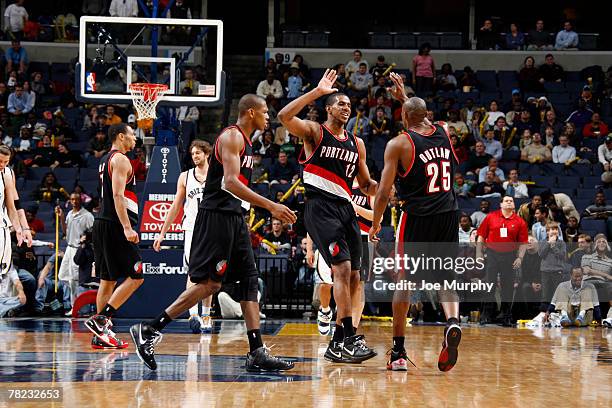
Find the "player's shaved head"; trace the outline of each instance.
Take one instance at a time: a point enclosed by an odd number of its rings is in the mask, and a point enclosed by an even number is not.
[[[427,108],[426,104],[424,100],[418,97],[411,97],[403,104],[402,109],[402,115],[404,119],[406,127],[410,127],[415,125],[421,122],[426,118],[427,112]]]
[[[265,99],[255,94],[246,94],[242,96],[238,103],[239,115],[243,115],[250,109],[257,109],[266,104]]]

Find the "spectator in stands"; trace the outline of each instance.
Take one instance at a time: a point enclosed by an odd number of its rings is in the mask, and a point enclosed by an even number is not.
[[[459,136],[454,132],[454,127],[450,126],[449,129],[451,144],[452,145],[460,165],[467,162],[469,159],[470,152],[468,148],[464,144],[459,142]]]
[[[612,205],[607,205],[605,194],[600,189],[595,195],[594,204],[587,207],[584,211],[582,215],[583,219],[601,219],[606,221],[607,232],[608,236],[612,236]]]
[[[555,63],[554,55],[548,53],[545,57],[545,63],[541,65],[538,70],[539,78],[539,83],[552,82],[560,82],[564,79],[565,75],[563,68],[559,65]]]
[[[612,258],[610,258],[610,248],[605,234],[599,233],[594,238],[594,249],[593,253],[582,256],[581,265],[584,272],[583,282],[587,282],[594,285],[599,298],[603,301],[608,300],[612,305],[612,286]],[[612,318],[612,307],[608,310],[607,319]]]
[[[7,6],[4,13],[5,21],[5,26],[11,39],[19,41],[23,38],[23,34],[24,28],[29,18],[28,12],[23,6],[25,0],[16,0],[14,3]]]
[[[572,267],[576,267],[581,266],[583,256],[590,254],[592,249],[591,247],[592,239],[589,235],[585,234],[579,234],[577,239],[578,247],[572,252],[568,254],[569,262]],[[568,236],[566,233],[566,237]]]
[[[579,220],[580,216],[574,204],[569,196],[564,193],[552,193],[549,191],[545,191],[541,194],[542,198],[542,202],[549,208],[552,219],[559,222],[564,226],[567,224],[567,217],[574,216]]]
[[[612,171],[612,135],[610,134],[606,136],[604,143],[603,142],[598,148],[598,161],[604,166],[604,171],[609,172],[607,171]]]
[[[293,59],[292,66],[294,62],[295,63],[297,64],[300,75],[307,87],[309,85],[308,81],[310,78],[310,71],[309,67],[304,61],[304,59],[302,55],[298,54],[296,54]]]
[[[360,64],[365,64],[367,72],[369,68],[368,62],[364,59],[362,59],[362,52],[359,50],[354,50],[353,55],[353,59],[346,63],[345,67],[348,77],[351,77],[353,73],[359,71]]]
[[[110,144],[107,139],[105,131],[102,129],[98,129],[96,133],[94,138],[89,141],[88,153],[97,159],[99,159],[110,150]]]
[[[502,156],[503,152],[503,147],[499,141],[495,139],[495,132],[492,128],[485,131],[485,137],[482,141],[484,144],[486,153],[499,160]]]
[[[332,68],[336,71],[337,75],[336,82],[334,83],[334,87],[338,89],[339,92],[346,92],[346,90],[348,86],[348,79],[346,73],[345,65],[343,64],[337,64]]]
[[[415,86],[415,91],[417,96],[424,97],[430,96],[433,92],[435,81],[435,63],[433,58],[430,54],[431,50],[431,45],[428,43],[424,43],[419,47],[418,54],[412,59],[412,82]]]
[[[554,110],[552,108],[546,112],[544,121],[540,127],[540,134],[544,134],[547,126],[551,126],[556,137],[559,137],[562,132],[564,125],[564,123],[558,119]]]
[[[533,123],[530,111],[524,108],[520,115],[519,119],[514,121],[513,125],[516,130],[518,134],[523,134],[525,129],[529,129],[533,135],[537,130],[537,126]]]
[[[281,53],[276,53],[274,58],[276,66],[276,72],[279,80],[284,83],[287,80],[289,71],[289,65],[284,63],[284,55]]]
[[[457,80],[454,75],[452,67],[450,63],[444,63],[441,68],[441,72],[437,80],[438,85],[438,89],[442,91],[454,91],[457,87]]]
[[[588,109],[590,109],[594,111],[598,109],[598,103],[592,92],[591,86],[587,85],[586,84],[583,88],[579,97],[579,100],[584,100],[585,103]]]
[[[28,225],[30,229],[36,233],[44,232],[45,228],[44,222],[41,219],[37,218],[37,214],[38,208],[33,206],[25,209],[26,220],[28,221]]]
[[[552,152],[552,159],[553,163],[561,163],[567,166],[571,165],[576,159],[576,149],[569,145],[569,141],[567,136],[563,135],[559,137],[559,145],[553,147]]]
[[[272,73],[273,74],[275,79],[279,79],[279,74],[277,70],[275,59],[271,58],[269,58],[264,69],[264,74],[263,76],[267,78],[268,74]]]
[[[569,141],[569,144],[573,146],[580,146],[582,138],[580,136],[577,132],[576,126],[575,124],[571,122],[570,122],[565,123],[565,124],[561,134],[567,136]]]
[[[479,108],[475,106],[474,100],[471,98],[467,98],[463,104],[463,106],[460,111],[460,119],[470,127],[470,125],[472,122],[472,118],[475,111],[479,111]]]
[[[253,151],[253,166],[251,176],[251,183],[269,183],[268,177],[269,171],[263,163],[261,153],[258,151]]]
[[[515,23],[510,23],[510,32],[507,33],[505,37],[505,48],[509,50],[522,50],[525,44],[525,37],[523,33],[519,29],[518,25]]]
[[[104,15],[106,11],[107,4],[107,0],[83,0],[82,11],[83,15],[100,16]]]
[[[28,56],[26,49],[22,47],[19,40],[12,40],[11,43],[11,47],[6,52],[6,57],[7,63],[6,68],[6,72],[9,73],[13,71],[16,71],[18,75],[22,80],[26,72],[29,61]]]
[[[111,0],[109,11],[110,16],[117,17],[138,17],[138,5],[137,0]]]
[[[347,124],[346,129],[351,132],[356,136],[362,138],[365,136],[370,134],[369,121],[368,117],[366,114],[366,107],[363,105],[359,105],[356,110],[357,114],[349,120]]]
[[[374,79],[374,80],[378,80],[379,77],[383,76],[383,74],[389,67],[389,65],[385,62],[385,58],[383,55],[379,55],[375,64],[369,70],[369,71],[372,75]]]
[[[256,93],[263,98],[269,103],[277,103],[279,99],[283,97],[283,89],[282,85],[279,80],[275,79],[274,73],[269,72],[267,75],[266,79],[260,82],[257,87]]]
[[[146,156],[144,148],[140,147],[134,148],[134,158],[130,160],[131,166],[132,164],[133,173],[137,182],[145,182],[147,174],[146,160]]]
[[[488,161],[492,156],[485,151],[485,146],[482,141],[478,141],[475,145],[474,151],[471,152],[466,166],[466,170],[475,174],[479,173],[480,169],[488,165]]]
[[[375,78],[377,83],[371,88],[370,97],[374,99],[377,99],[382,96],[386,99],[384,100],[390,99],[391,95],[387,89],[387,79],[383,76],[379,76]]]
[[[192,15],[190,7],[182,0],[176,0],[169,9],[166,15],[167,18],[186,19],[191,19]],[[167,32],[171,39],[172,43],[181,45],[189,41],[190,33],[191,32],[189,27],[182,26],[176,25],[178,26],[171,26],[167,28]],[[197,92],[197,89],[191,88],[196,92]],[[182,90],[185,87],[181,87]]]
[[[193,94],[198,94],[200,83],[194,76],[193,68],[186,67],[184,71],[185,80],[180,81],[179,85],[179,89],[182,90],[185,88],[190,88]],[[110,116],[108,112],[107,111],[107,116]],[[110,123],[113,124],[115,123]]]
[[[547,162],[552,160],[552,155],[550,150],[542,143],[542,139],[540,133],[534,133],[532,139],[532,143],[528,145],[521,150],[521,160],[534,164],[539,163]]]
[[[393,124],[392,120],[387,117],[385,111],[385,107],[379,106],[376,109],[375,117],[369,122],[372,138],[377,137],[381,137],[387,140],[389,140],[391,132],[393,128]]]
[[[65,142],[59,142],[57,145],[57,153],[56,158],[57,166],[50,165],[51,168],[60,167],[66,168],[73,167],[81,167],[82,161],[80,155],[76,152],[70,150]]]
[[[581,231],[579,229],[579,222],[577,218],[573,216],[567,217],[567,225],[564,232],[563,237],[567,243],[577,243],[580,235],[581,235]]]
[[[286,95],[288,99],[294,99],[302,95],[304,88],[304,83],[303,78],[299,70],[299,64],[296,62],[292,62],[290,69],[290,74],[287,81],[286,91]]]
[[[534,215],[535,221],[531,228],[532,234],[539,242],[545,242],[547,239],[547,225],[551,223],[550,216],[550,210],[545,206],[541,206],[536,209]],[[563,240],[563,236],[560,225],[557,223],[559,227],[558,236]]]
[[[79,194],[81,201],[84,206],[85,207],[89,207],[88,204],[92,203],[93,198],[88,194],[86,192],[82,186],[78,184],[73,188],[73,193]]]
[[[11,316],[15,310],[26,304],[27,298],[17,272],[14,267],[12,267],[0,274],[0,319],[11,312]],[[18,293],[15,297],[14,292]]]
[[[528,198],[528,189],[526,184],[520,181],[518,177],[518,170],[514,169],[510,169],[508,176],[508,180],[503,183],[503,187],[505,191],[505,195],[510,196],[516,199],[519,198]]]
[[[281,221],[272,217],[271,226],[272,224],[271,231],[264,236],[264,240],[265,239],[273,244],[275,248],[271,248],[268,244],[262,243],[263,247],[270,252],[274,251],[277,253],[281,251],[283,252],[287,252],[291,250],[291,240],[287,232],[285,232]]]
[[[544,30],[544,24],[543,20],[537,20],[536,24],[535,29],[529,31],[528,44],[527,50],[550,50],[553,48],[552,46],[550,34],[548,31]]]
[[[476,75],[470,66],[465,66],[461,77],[459,81],[459,85],[464,92],[468,92],[476,90],[478,88],[479,82],[477,79]]]
[[[521,280],[522,284],[521,288],[522,298],[525,302],[529,302],[526,306],[529,316],[533,313],[532,309],[540,309],[542,294],[542,279],[540,267],[541,265],[541,259],[538,253],[538,249],[539,245],[536,239],[531,235],[529,235],[527,248],[521,264]],[[541,310],[541,318],[545,318],[545,310]]]
[[[31,111],[33,107],[30,103],[31,103],[31,98],[24,93],[23,86],[19,84],[15,86],[15,91],[9,95],[8,100],[8,111],[12,116],[13,120],[17,120],[20,124],[26,121],[24,115]]]
[[[555,45],[555,49],[559,50],[576,49],[579,43],[579,38],[577,33],[573,29],[571,21],[564,21],[564,29],[560,31],[556,36]]]
[[[108,126],[122,123],[122,120],[120,116],[116,115],[115,111],[115,107],[112,105],[108,105],[106,108],[106,125]]]
[[[556,289],[548,311],[549,313],[556,312],[561,315],[560,322],[562,327],[576,326],[579,327],[585,327],[594,320],[594,314],[600,315],[599,301],[595,287],[591,283],[583,281],[583,268],[579,267],[574,267],[571,272],[571,276],[569,281],[561,282]]]
[[[31,163],[31,167],[57,167],[59,164],[57,155],[58,155],[57,149],[52,145],[51,138],[48,134],[43,136],[41,141],[34,151],[33,154],[33,160]]]
[[[518,214],[526,223],[530,230],[535,220],[535,210],[541,206],[543,202],[541,195],[533,195],[531,202],[522,204],[519,208]]]
[[[259,151],[263,156],[267,158],[271,158],[278,154],[279,146],[273,143],[273,139],[274,135],[270,129],[266,129],[261,136],[261,141],[257,141],[253,137],[253,149]]]
[[[586,103],[582,98],[578,102],[578,106],[576,110],[571,113],[568,117],[566,121],[574,124],[577,129],[583,129],[585,125],[587,125],[592,119],[593,111],[587,107]]]
[[[484,124],[490,128],[492,128],[495,124],[496,120],[500,117],[505,117],[505,116],[504,112],[500,112],[499,109],[499,105],[497,101],[498,100],[492,100],[489,106],[489,110],[486,115],[486,124]]]
[[[591,122],[586,124],[583,129],[583,136],[586,138],[597,138],[608,135],[609,131],[607,124],[601,121],[601,117],[599,113],[594,112],[591,117]]]
[[[474,227],[478,228],[482,222],[486,217],[489,213],[490,209],[490,205],[489,201],[482,199],[484,200],[481,200],[479,209],[480,210],[473,212],[470,218]]]
[[[455,109],[451,109],[448,113],[448,126],[454,128],[458,137],[462,140],[466,137],[469,132],[467,125],[464,121],[459,118],[459,111]]]
[[[496,197],[500,197],[504,194],[504,190],[500,183],[495,181],[495,173],[490,170],[486,172],[485,180],[473,186],[471,191],[474,196],[478,198]]]
[[[553,296],[556,287],[562,282],[564,274],[567,256],[567,248],[565,243],[559,235],[560,229],[558,222],[549,222],[546,226],[546,236],[543,241],[537,240],[540,242],[538,252],[542,259],[541,263],[542,281],[542,288],[543,294],[542,298],[543,306],[547,309]]]
[[[539,81],[540,77],[538,69],[535,66],[535,60],[531,55],[525,58],[523,65],[520,70],[518,75],[519,85],[523,93],[524,92],[537,92],[542,90],[542,87]]]
[[[520,115],[521,109],[516,109],[517,106],[522,106],[523,100],[521,93],[521,89],[516,88],[511,91],[511,99],[509,102],[505,103],[503,109],[506,113],[506,117],[509,123],[510,123],[514,120],[514,116],[509,116],[510,111],[517,110]]]
[[[494,50],[499,49],[499,33],[495,30],[491,19],[485,19],[483,26],[479,30],[476,35],[477,41],[477,49],[482,50]]]
[[[494,174],[494,181],[497,183],[501,183],[505,180],[505,176],[503,170],[498,167],[498,160],[495,156],[489,159],[487,166],[483,167],[479,173],[478,182],[484,182],[488,171],[492,171]]]
[[[507,122],[505,117],[499,117],[497,120],[493,129],[494,130],[495,138],[499,140],[504,150],[513,151],[519,151],[519,145],[520,139],[517,132],[516,128],[512,126],[508,126]]]
[[[387,101],[384,96],[379,96],[376,100],[376,105],[371,107],[369,111],[368,116],[372,121],[376,118],[377,113],[376,113],[379,108],[383,109],[384,113],[384,114],[387,118],[391,118],[391,113],[392,115],[391,109]]]
[[[34,193],[34,199],[37,200],[51,203],[55,203],[57,199],[64,200],[69,199],[69,195],[63,187],[58,183],[56,176],[51,172],[47,172],[43,177],[41,183],[38,188]]]
[[[470,189],[471,186],[467,183],[466,184],[465,179],[461,173],[455,173],[454,180],[453,188],[455,192],[458,196],[464,197],[468,197]]]
[[[466,214],[462,214],[460,217],[458,233],[459,235],[459,243],[466,243],[475,242],[475,237],[477,230],[472,226],[472,222],[470,217]]]
[[[272,164],[270,171],[270,180],[271,184],[278,183],[282,184],[286,184],[291,183],[293,177],[299,173],[299,171],[295,165],[289,161],[286,153],[281,151],[278,155],[278,160]]]
[[[18,137],[13,138],[12,142],[12,146],[17,152],[26,153],[31,151],[35,149],[36,145],[35,139],[33,140],[30,125],[22,125],[20,128],[20,132]]]

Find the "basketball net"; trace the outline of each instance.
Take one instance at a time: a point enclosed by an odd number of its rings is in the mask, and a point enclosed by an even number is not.
[[[153,126],[154,119],[156,119],[156,106],[168,90],[168,86],[163,84],[141,83],[130,83],[129,88],[133,100],[133,104],[137,112],[137,117],[138,127],[142,129],[149,134]]]

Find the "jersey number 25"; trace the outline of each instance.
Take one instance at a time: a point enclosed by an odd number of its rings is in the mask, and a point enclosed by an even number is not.
[[[439,163],[435,162],[431,162],[426,165],[426,176],[428,177],[427,188],[427,193],[430,194],[437,193],[441,191],[446,192],[450,191],[451,187],[451,165],[449,161],[442,161]]]

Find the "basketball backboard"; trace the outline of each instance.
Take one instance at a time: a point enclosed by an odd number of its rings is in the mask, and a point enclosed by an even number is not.
[[[138,18],[83,16],[80,20],[79,57],[76,72],[76,92],[78,100],[95,103],[131,103],[132,97],[128,88],[131,83],[143,82],[165,84],[170,89],[159,104],[168,106],[191,105],[218,105],[223,102],[224,76],[222,71],[223,39],[223,23],[219,20],[159,18]],[[193,80],[194,71],[206,80],[200,82]]]

